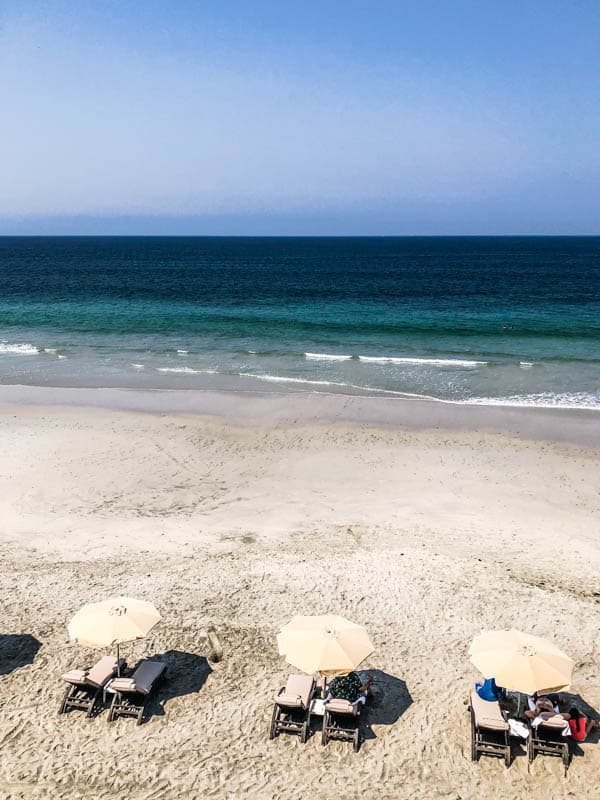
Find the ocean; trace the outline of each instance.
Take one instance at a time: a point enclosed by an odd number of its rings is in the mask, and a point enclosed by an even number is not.
[[[600,237],[407,237],[287,238],[189,237],[0,237],[0,383],[25,385],[326,392],[388,396],[419,396],[455,403],[600,408]]]

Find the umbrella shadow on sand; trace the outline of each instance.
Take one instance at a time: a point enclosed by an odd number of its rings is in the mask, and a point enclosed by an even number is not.
[[[19,668],[33,663],[35,656],[42,645],[40,641],[30,634],[0,634],[0,675],[6,675]]]
[[[413,701],[405,681],[380,670],[359,671],[361,679],[366,679],[369,674],[374,678],[373,695],[367,702],[361,715],[362,719],[361,727],[365,740],[377,738],[372,726],[386,725],[390,726],[396,723],[411,705]]]
[[[165,706],[170,700],[199,692],[204,685],[212,669],[206,657],[191,653],[174,650],[170,650],[160,655],[150,656],[151,660],[163,662],[167,664],[166,680],[161,683],[146,705],[146,719],[155,716],[161,716],[165,714]]]

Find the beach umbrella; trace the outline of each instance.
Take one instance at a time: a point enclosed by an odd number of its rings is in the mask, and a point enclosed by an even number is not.
[[[149,602],[127,597],[114,597],[103,601],[87,604],[77,612],[68,624],[68,631],[71,639],[83,645],[97,648],[117,646],[117,663],[119,659],[119,644],[145,637],[154,626],[160,621],[161,617],[155,607]]]
[[[501,631],[488,631],[474,638],[469,650],[472,663],[481,671],[485,678],[495,678],[497,685],[528,694],[556,691],[568,688],[571,681],[574,662],[556,646],[543,638],[527,634],[512,629]]]
[[[324,615],[320,616],[295,616],[277,635],[279,654],[285,656],[287,662],[306,673],[320,672],[325,675],[346,674],[356,668],[374,650],[373,645],[365,629],[361,626],[335,615]]]

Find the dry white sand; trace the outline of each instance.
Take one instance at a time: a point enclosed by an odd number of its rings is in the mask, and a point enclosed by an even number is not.
[[[467,658],[468,642],[482,629],[513,626],[553,639],[576,660],[573,691],[600,710],[600,541],[600,459],[598,450],[472,431],[414,430],[341,422],[238,426],[201,417],[71,408],[11,407],[0,412],[0,604],[0,798],[316,798],[424,798],[598,798],[600,751],[597,735],[580,747],[565,781],[559,760],[539,756],[528,775],[526,757],[518,756],[509,770],[493,758],[470,762],[468,717],[464,703],[470,682],[477,677]],[[303,746],[296,736],[267,741],[273,695],[290,669],[277,655],[275,631],[295,613],[337,612],[367,626],[377,647],[365,666],[378,680],[378,694],[367,718],[366,739],[358,756],[343,742],[322,747],[318,735]],[[89,721],[80,714],[56,715],[63,691],[59,673],[94,660],[95,652],[67,643],[66,621],[84,603],[118,592],[154,601],[164,618],[147,640],[123,647],[129,660],[166,653],[172,674],[141,728],[128,718],[107,725],[105,713]]]

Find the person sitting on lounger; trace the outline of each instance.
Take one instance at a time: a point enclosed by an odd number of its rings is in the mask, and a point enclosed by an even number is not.
[[[558,713],[561,705],[564,705],[566,701],[565,695],[558,692],[546,692],[538,694],[536,691],[533,695],[527,695],[527,702],[530,711],[534,711],[538,700],[547,700],[551,702],[554,711]]]
[[[364,685],[356,672],[352,671],[346,675],[335,677],[328,686],[328,699],[342,699],[347,701],[352,704],[364,703],[370,691],[374,679],[370,675]]]
[[[524,712],[525,717],[531,720],[535,719],[542,714],[552,714],[559,715],[560,713],[559,706],[554,703],[548,696],[539,696],[534,698],[535,697],[528,698],[529,709]],[[565,719],[569,719],[568,715],[561,714]]]
[[[547,724],[554,726],[560,724],[563,736],[567,736],[571,735],[570,718],[570,714],[560,712],[559,706],[548,696],[539,696],[533,704],[533,698],[528,698],[530,708],[523,713],[528,720],[532,728]]]
[[[525,717],[529,719],[533,725],[539,724],[543,720],[559,717],[565,721],[565,725],[569,725],[570,729],[571,712],[567,713],[561,712],[557,701],[563,697],[556,695],[538,696],[536,695],[532,697],[528,697],[529,709],[524,712]]]

